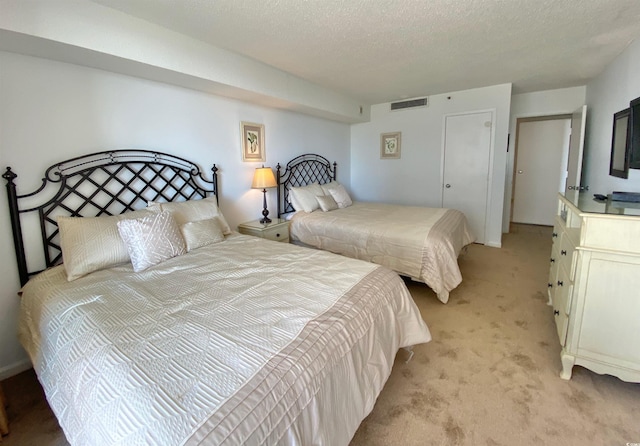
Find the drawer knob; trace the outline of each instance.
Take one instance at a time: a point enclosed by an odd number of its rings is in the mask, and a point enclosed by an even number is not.
[[[276,233],[276,237],[280,237],[280,234],[278,233]]]
[[[552,236],[553,238],[557,238],[558,234],[554,232],[553,231]]]
[[[554,310],[554,315],[559,315],[559,310]]]
[[[553,284],[552,283],[548,283],[548,287],[551,288],[553,287]]]
[[[563,286],[563,281],[558,281],[557,284],[559,286]]]
[[[561,255],[566,255],[567,253],[567,251],[565,250],[561,250]]]
[[[555,261],[554,257],[553,259],[552,257],[550,260],[551,263],[554,263]]]

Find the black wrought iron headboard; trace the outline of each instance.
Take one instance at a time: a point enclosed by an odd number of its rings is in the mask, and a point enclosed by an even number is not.
[[[95,153],[70,159],[51,166],[46,170],[41,186],[31,193],[18,195],[15,182],[17,176],[9,166],[2,176],[6,182],[11,223],[21,285],[25,284],[31,275],[39,271],[29,271],[22,230],[24,215],[37,211],[43,246],[45,267],[54,266],[62,261],[56,218],[60,216],[73,216],[86,217],[117,214],[146,207],[148,201],[179,201],[217,195],[217,166],[212,165],[212,180],[205,179],[198,165],[185,159],[164,153],[146,150],[125,149]]]
[[[282,166],[278,163],[276,167],[277,175],[277,196],[278,218],[284,214],[294,211],[289,199],[289,192],[291,187],[304,186],[316,182],[320,184],[324,184],[336,179],[337,167],[337,162],[331,164],[325,157],[315,154],[305,154],[295,158],[288,162],[282,174],[281,173]]]

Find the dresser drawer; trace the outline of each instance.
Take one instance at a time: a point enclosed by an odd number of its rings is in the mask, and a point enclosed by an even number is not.
[[[553,297],[553,308],[557,331],[560,343],[563,347],[565,345],[567,333],[573,288],[573,284],[569,279],[567,271],[562,267],[560,267],[554,284],[555,290]]]
[[[555,292],[557,287],[556,283],[559,269],[560,265],[559,253],[560,249],[559,247],[560,243],[556,238],[552,246],[552,248],[549,259],[550,263],[550,268],[548,282],[548,290],[549,304],[555,301]]]
[[[575,263],[574,259],[575,247],[570,237],[569,238],[566,233],[561,236],[558,251],[556,255],[556,262],[560,261],[559,262],[560,267],[564,267],[569,274],[569,278],[572,282],[574,280],[575,272]]]

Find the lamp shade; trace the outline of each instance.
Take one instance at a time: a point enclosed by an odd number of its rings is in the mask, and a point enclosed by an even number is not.
[[[272,188],[277,186],[276,180],[273,172],[270,167],[264,167],[260,168],[256,168],[253,179],[251,188],[260,189]]]

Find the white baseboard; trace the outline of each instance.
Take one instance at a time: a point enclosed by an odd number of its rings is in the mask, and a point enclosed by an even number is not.
[[[32,368],[31,362],[28,358],[23,360],[4,367],[0,369],[0,381],[10,377],[18,374],[31,368]]]
[[[501,248],[501,242],[488,242],[484,244],[487,246],[497,248]]]

